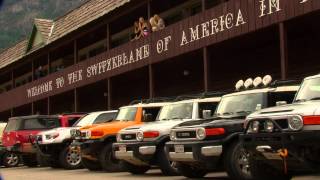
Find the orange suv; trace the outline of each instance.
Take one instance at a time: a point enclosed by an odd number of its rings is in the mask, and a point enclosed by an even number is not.
[[[109,172],[116,172],[121,170],[120,161],[113,157],[112,145],[116,140],[116,135],[120,130],[129,126],[140,124],[146,122],[151,122],[155,120],[162,106],[169,104],[165,102],[153,102],[151,103],[140,103],[132,105],[125,106],[120,108],[118,114],[114,120],[110,122],[101,124],[84,127],[76,131],[72,135],[74,139],[73,148],[78,148],[81,152],[82,162],[85,167],[90,170],[103,170]]]

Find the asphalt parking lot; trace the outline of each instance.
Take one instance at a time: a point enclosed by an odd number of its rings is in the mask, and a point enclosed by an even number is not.
[[[151,180],[155,178],[158,180],[183,180],[187,178],[179,176],[172,177],[168,177],[162,176],[159,170],[150,170],[147,174],[143,175],[139,175],[135,176],[128,173],[113,173],[95,172],[91,172],[85,169],[75,170],[52,169],[50,168],[37,168],[20,167],[16,168],[2,168],[1,173],[4,179],[5,180],[57,180],[61,179],[68,180],[104,180],[109,179],[107,180],[122,179],[128,180],[143,179],[149,179]],[[225,173],[212,173],[207,175],[204,179],[221,180],[229,180]],[[297,177],[293,180],[316,180],[320,179],[320,176],[304,176],[302,177]]]

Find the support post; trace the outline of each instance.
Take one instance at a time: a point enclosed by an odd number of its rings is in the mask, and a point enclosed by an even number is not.
[[[203,50],[203,56],[204,72],[204,91],[207,92],[209,91],[210,83],[210,70],[209,59],[207,49],[207,47],[204,47]]]
[[[13,117],[14,115],[14,111],[12,107],[10,110],[10,116]]]
[[[287,34],[287,30],[283,22],[279,24],[280,43],[280,47],[281,61],[281,79],[286,79],[288,75],[288,49]]]
[[[34,109],[34,102],[32,102],[31,105],[31,114],[34,115],[35,114]]]
[[[111,78],[108,78],[107,82],[108,96],[107,95],[108,103],[107,101],[108,110],[111,110],[112,108],[112,91],[111,82]]]
[[[15,82],[14,75],[14,71],[12,68],[11,75],[11,84],[13,90],[15,87]]]
[[[47,57],[48,71],[48,76],[51,72],[51,66],[50,53],[48,53]]]
[[[50,107],[51,109],[50,104],[50,97],[48,97],[47,100],[47,113],[49,116],[51,112],[50,111]]]
[[[75,65],[78,61],[78,50],[77,43],[77,39],[75,39],[74,42],[74,63]]]
[[[34,77],[35,73],[34,63],[34,59],[33,58],[31,62],[32,64],[32,81],[36,80],[35,79]]]
[[[151,0],[148,0],[147,3],[147,8],[148,22],[150,20],[151,16]]]
[[[75,88],[74,91],[74,112],[78,112],[78,97],[77,88]]]
[[[149,98],[154,98],[155,94],[154,91],[154,76],[153,69],[151,64],[149,64],[148,67],[149,84]]]
[[[202,8],[202,12],[206,10],[206,0],[201,0]]]
[[[107,33],[106,38],[106,50],[108,50],[108,52],[111,48],[111,42],[110,38],[111,40],[110,35],[110,25],[111,24],[107,23],[107,30],[106,35]]]

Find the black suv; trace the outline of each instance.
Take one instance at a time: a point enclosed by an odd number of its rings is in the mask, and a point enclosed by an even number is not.
[[[270,84],[271,80],[270,75],[263,78],[257,77],[254,81],[250,78],[244,82],[242,80],[237,83],[236,90],[246,89],[245,90],[223,96],[217,109],[215,118],[201,121],[192,121],[184,123],[172,129],[170,134],[171,142],[166,143],[166,148],[170,159],[175,162],[178,170],[182,175],[192,178],[197,178],[205,176],[210,171],[215,171],[226,170],[231,179],[247,179],[251,178],[248,161],[248,154],[243,148],[240,143],[238,135],[244,131],[243,124],[246,116],[254,111],[292,101],[298,88],[296,81],[275,81]],[[254,88],[249,90],[250,86]],[[268,83],[271,85],[267,87]]]
[[[264,109],[248,116],[246,122],[246,129],[244,134],[239,136],[244,146],[251,155],[249,160],[252,174],[254,178],[259,180],[280,179],[285,180],[290,179],[295,175],[314,173],[319,173],[320,169],[320,108],[320,75],[305,78],[292,104],[276,107]]]

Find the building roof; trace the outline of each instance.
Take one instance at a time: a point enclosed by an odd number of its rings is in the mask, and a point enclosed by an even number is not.
[[[130,0],[90,0],[77,8],[60,17],[55,20],[37,19],[34,20],[35,25],[41,33],[43,37],[46,42],[40,47],[36,47],[27,52],[28,43],[27,39],[21,41],[13,46],[6,49],[0,53],[0,69],[6,66],[19,60],[24,56],[41,48],[49,44],[91,22],[107,14],[117,8],[120,7],[126,3],[130,2]],[[32,41],[32,39],[29,40]]]
[[[46,42],[48,41],[52,31],[53,25],[53,21],[51,20],[44,19],[40,19],[36,18],[34,21],[34,23],[38,30],[42,35],[44,41]]]

